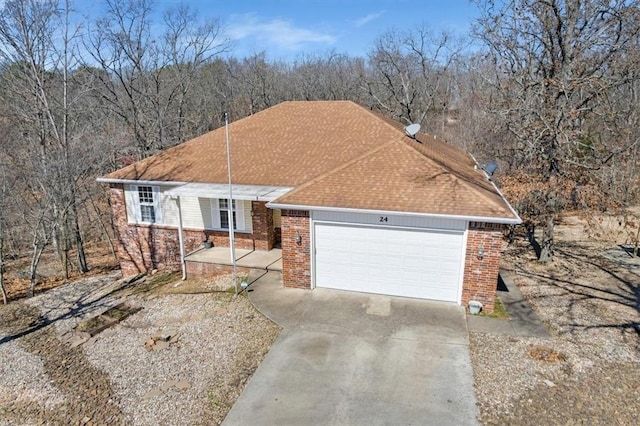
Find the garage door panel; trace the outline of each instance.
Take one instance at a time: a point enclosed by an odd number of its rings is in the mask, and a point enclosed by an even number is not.
[[[444,232],[429,230],[413,230],[364,226],[315,223],[315,274],[316,286],[329,288],[450,301],[457,301],[459,297],[460,272],[463,250],[463,239],[462,232]]]

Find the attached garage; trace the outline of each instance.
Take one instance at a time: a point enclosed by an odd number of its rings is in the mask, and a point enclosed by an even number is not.
[[[313,221],[313,257],[315,286],[319,287],[453,302],[459,303],[461,295],[464,252],[464,224],[459,222],[451,229],[438,229],[425,220],[383,216],[382,221],[395,223],[400,226],[375,225],[367,222],[380,221],[380,216],[358,215],[359,222]],[[315,213],[315,217],[327,217],[326,213]]]

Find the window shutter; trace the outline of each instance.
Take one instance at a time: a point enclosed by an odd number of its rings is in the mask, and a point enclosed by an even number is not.
[[[160,187],[154,186],[152,187],[153,193],[154,204],[155,216],[155,223],[160,224],[164,223],[163,222],[162,213],[162,209],[161,194],[159,188]]]
[[[129,223],[141,223],[141,217],[139,201],[138,192],[138,187],[135,185],[130,185],[125,191],[126,196],[127,206],[130,210],[128,212]]]
[[[210,200],[211,204],[212,220],[213,228],[216,229],[220,229],[221,225],[220,221],[220,217],[219,200],[214,198]]]
[[[242,200],[236,200],[235,205],[235,210],[236,230],[239,231],[245,231],[244,207],[244,201]]]

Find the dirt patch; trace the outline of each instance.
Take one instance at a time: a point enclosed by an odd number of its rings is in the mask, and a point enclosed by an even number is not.
[[[558,351],[545,347],[536,346],[529,350],[529,354],[533,359],[538,361],[553,362],[558,362],[565,361],[566,357]]]
[[[189,277],[186,281],[176,280],[169,285],[164,286],[159,290],[161,294],[192,294],[209,293],[224,292],[233,294],[235,291],[234,283],[231,273],[222,270],[205,277]],[[240,283],[243,279],[247,279],[249,275],[249,269],[245,268],[238,268],[236,276],[236,280]],[[238,291],[240,287],[238,284]]]
[[[555,260],[549,265],[540,265],[526,239],[520,239],[506,250],[502,267],[511,272],[512,278],[534,310],[554,336],[551,341],[471,333],[471,353],[479,405],[484,424],[612,424],[636,424],[640,385],[640,269],[616,259],[623,254],[624,233],[619,222],[615,220],[594,221],[567,215],[556,228],[556,243]],[[593,229],[594,224],[602,224],[602,229]]]
[[[106,310],[106,311],[101,314],[80,322],[79,325],[75,327],[75,331],[86,333],[91,337],[96,335],[106,329],[113,326],[127,317],[141,310],[143,308],[129,306],[126,301]]]

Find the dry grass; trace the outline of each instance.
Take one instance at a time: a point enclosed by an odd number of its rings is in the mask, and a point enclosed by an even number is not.
[[[634,263],[621,247],[627,237],[623,222],[614,217],[583,217],[579,215],[565,215],[556,228],[554,261],[548,264],[540,264],[526,238],[520,238],[505,252],[503,267],[508,270],[525,297],[553,335],[551,340],[471,333],[471,353],[478,398],[483,424],[528,425],[535,419],[535,424],[612,424],[637,424],[637,402],[640,397],[640,289],[640,263]]]
[[[535,346],[529,350],[529,354],[534,360],[538,361],[551,362],[549,363],[557,362],[566,361],[566,357],[559,352],[553,349],[546,347],[539,346]]]
[[[88,273],[82,274],[76,269],[70,268],[68,281],[64,279],[63,272],[59,261],[54,251],[50,249],[44,252],[37,270],[37,282],[35,290],[36,294],[55,288],[67,282],[74,281],[83,277],[88,277],[102,274],[119,269],[119,262],[112,254],[107,244],[87,244],[84,249],[90,269]],[[27,297],[30,284],[29,273],[31,258],[29,253],[23,253],[15,258],[6,260],[4,283],[10,301]],[[74,250],[70,254],[70,259],[75,259],[76,254]]]

